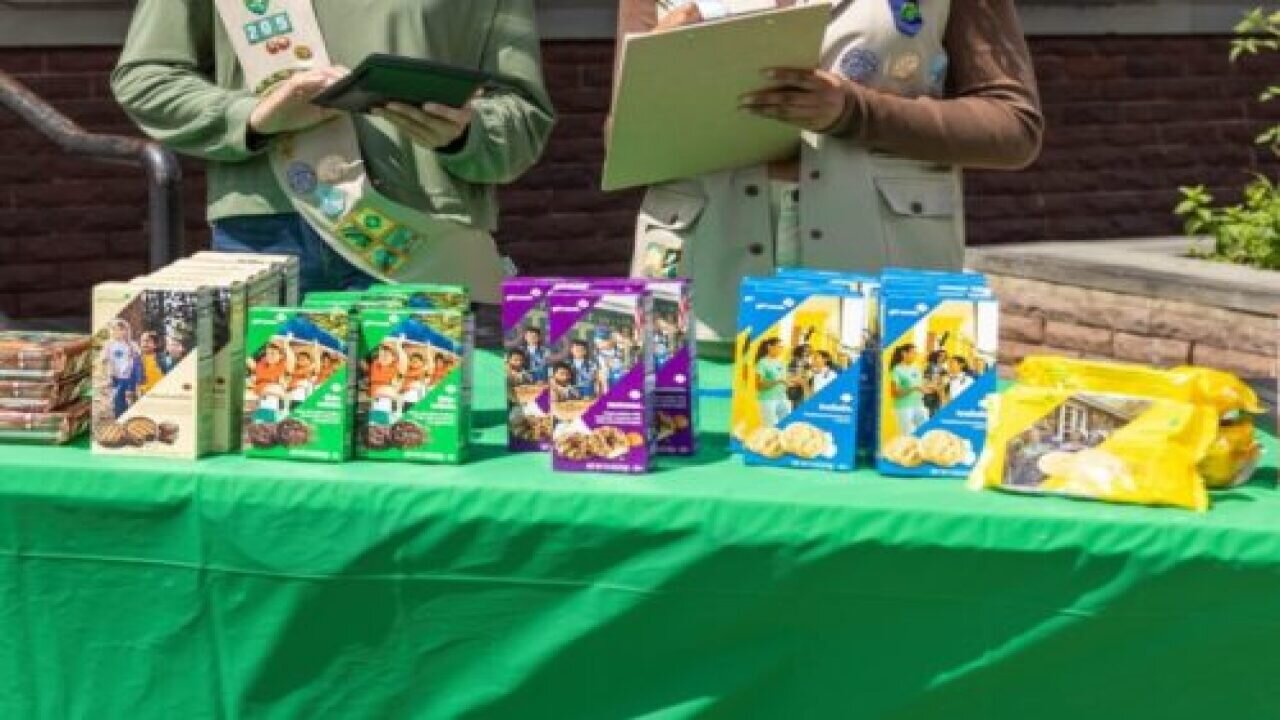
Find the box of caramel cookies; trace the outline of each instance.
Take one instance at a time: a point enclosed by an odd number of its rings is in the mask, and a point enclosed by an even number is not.
[[[470,445],[470,410],[472,395],[472,352],[474,328],[470,313],[446,309],[405,308],[391,309],[367,309],[360,312],[361,338],[356,455],[362,459],[453,464],[464,462]]]
[[[554,426],[552,432],[553,467],[560,471],[641,473],[649,471],[654,450],[653,402],[654,388],[652,329],[653,313],[652,295],[643,283],[633,285],[605,282],[588,289],[555,290],[549,298],[551,353],[548,360],[547,385]]]
[[[147,287],[129,283],[103,283],[93,288],[94,366],[93,375],[92,452],[102,454],[194,459],[210,451],[214,426],[212,399],[213,364],[212,359],[212,290],[200,284]]]
[[[260,307],[250,309],[246,334],[246,378],[244,390],[243,443],[245,455],[253,457],[331,462],[348,461],[352,455],[355,400],[353,359],[358,329],[350,311],[333,308]]]

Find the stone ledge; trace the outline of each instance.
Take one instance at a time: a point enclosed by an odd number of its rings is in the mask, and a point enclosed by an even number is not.
[[[1174,237],[1167,238],[1131,239],[1082,243],[1039,243],[973,248],[968,251],[968,264],[973,269],[983,272],[1071,285],[1129,295],[1137,295],[1192,303],[1265,316],[1280,315],[1280,273],[1184,257],[1194,244],[1206,241]]]

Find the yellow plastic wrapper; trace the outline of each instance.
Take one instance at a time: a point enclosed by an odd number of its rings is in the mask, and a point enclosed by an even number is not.
[[[1025,384],[1070,390],[1125,394],[1184,402],[1210,408],[1219,419],[1219,429],[1200,470],[1208,488],[1215,489],[1233,487],[1247,481],[1257,466],[1262,447],[1255,438],[1253,420],[1249,415],[1264,412],[1259,399],[1252,388],[1231,373],[1202,367],[1186,366],[1165,370],[1143,365],[1102,361],[1079,360],[1050,356],[1031,356],[1017,367],[1016,380]]]
[[[1218,434],[1218,418],[1210,407],[1131,394],[1086,392],[1021,384],[992,399],[988,442],[970,479],[970,486],[1026,493],[1069,496],[1110,502],[1179,507],[1197,511],[1207,511],[1209,499],[1199,467]]]

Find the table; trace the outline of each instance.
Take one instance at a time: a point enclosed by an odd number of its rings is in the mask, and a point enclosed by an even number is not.
[[[1264,468],[1249,487],[1218,494],[1208,515],[969,491],[957,481],[745,469],[726,454],[726,399],[704,399],[706,449],[645,477],[556,475],[545,457],[503,453],[498,361],[485,356],[478,414],[484,444],[474,465],[451,468],[356,463],[332,467],[217,456],[197,463],[91,458],[84,448],[0,447],[0,717],[11,718],[833,718],[1274,718],[1280,703],[1280,510],[1274,437],[1268,437]],[[723,366],[703,366],[707,385],[723,387],[729,373]]]

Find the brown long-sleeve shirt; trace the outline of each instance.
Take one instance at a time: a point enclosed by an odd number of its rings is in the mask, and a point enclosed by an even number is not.
[[[951,60],[946,98],[906,98],[870,88],[852,81],[845,81],[848,103],[845,119],[830,132],[851,137],[870,148],[921,161],[973,168],[1019,169],[1032,163],[1038,156],[1044,129],[1032,63],[1013,0],[953,0],[943,44]],[[618,42],[627,33],[648,32],[658,23],[655,0],[620,0]]]

